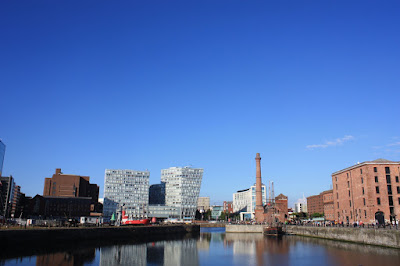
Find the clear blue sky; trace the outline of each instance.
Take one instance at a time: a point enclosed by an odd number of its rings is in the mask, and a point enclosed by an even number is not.
[[[56,168],[62,168],[64,173],[89,175],[93,183],[99,184],[103,194],[104,170],[110,168],[150,170],[150,183],[159,183],[161,168],[190,165],[204,169],[201,196],[210,196],[212,204],[232,199],[232,193],[250,187],[255,181],[255,153],[261,152],[263,181],[274,180],[276,194],[283,193],[289,196],[290,205],[303,195],[316,194],[331,187],[331,173],[362,161],[383,158],[400,161],[400,1],[313,1],[19,1],[1,1],[0,6],[0,137],[7,146],[3,175],[12,175],[25,193],[32,196],[43,191],[44,178],[52,175]]]

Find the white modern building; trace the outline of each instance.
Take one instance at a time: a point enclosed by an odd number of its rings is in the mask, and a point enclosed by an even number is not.
[[[165,182],[165,205],[168,206],[181,207],[182,213],[182,218],[193,219],[195,215],[201,184],[204,169],[199,168],[181,167],[172,167],[170,168],[161,170],[161,182]]]
[[[295,204],[294,207],[294,211],[295,213],[299,213],[302,212],[307,213],[307,201],[304,195],[303,194],[303,198],[299,199],[298,200]]]
[[[241,220],[246,219],[254,219],[254,215],[256,203],[256,188],[255,184],[249,188],[250,189],[240,190],[233,194],[233,212],[239,212],[240,214]],[[262,186],[262,201],[264,206],[267,202],[267,194],[266,187],[263,183]]]
[[[122,209],[126,210],[126,214],[132,218],[140,218],[147,217],[149,196],[149,181],[150,173],[147,171],[105,169],[104,198],[103,211],[104,217],[110,218],[113,213],[116,215],[121,213]]]

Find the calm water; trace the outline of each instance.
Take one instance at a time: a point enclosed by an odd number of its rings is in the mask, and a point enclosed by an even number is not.
[[[112,245],[97,247],[65,247],[65,251],[50,252],[46,253],[42,250],[34,256],[0,260],[0,265],[100,265],[104,266],[113,265],[400,265],[400,251],[395,249],[377,247],[333,241],[293,236],[285,236],[281,238],[274,238],[264,237],[260,234],[226,234],[224,228],[203,228],[199,238],[188,238],[177,240],[167,240],[143,243]]]

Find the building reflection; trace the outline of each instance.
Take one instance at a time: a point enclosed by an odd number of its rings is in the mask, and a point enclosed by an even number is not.
[[[197,250],[196,239],[184,239],[186,240],[172,241],[162,241],[143,244],[128,245],[124,245],[108,247],[102,247],[100,250],[100,265],[103,266],[132,265],[145,265],[149,264],[166,265],[199,265],[199,262]]]
[[[67,252],[62,252],[43,255],[38,255],[36,258],[36,265],[39,266],[51,265],[74,266],[80,266],[90,262],[94,261],[95,257],[95,248],[89,249],[83,249]]]
[[[147,253],[147,248],[146,244],[138,244],[134,245],[117,245],[111,246],[101,247],[100,252],[100,266],[123,265],[146,265]]]
[[[289,265],[289,257],[288,255],[290,248],[289,244],[280,238],[276,237],[266,237],[262,234],[258,233],[243,233],[239,234],[233,233],[227,233],[225,238],[225,242],[228,246],[232,245],[233,249],[233,255],[236,256],[249,255],[253,259],[254,264],[259,265]]]
[[[286,241],[292,246],[292,249],[302,250],[304,254],[311,257],[316,249],[324,249],[326,260],[331,262],[332,265],[400,265],[400,253],[398,249],[361,244],[355,243],[313,238],[298,236],[286,237]]]

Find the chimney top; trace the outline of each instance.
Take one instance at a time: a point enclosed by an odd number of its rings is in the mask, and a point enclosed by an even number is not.
[[[56,174],[61,174],[61,168],[56,168]]]
[[[260,154],[261,153],[256,153],[256,159],[261,159]]]

